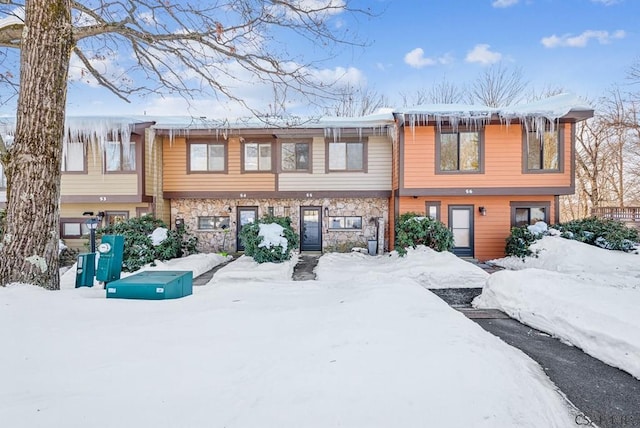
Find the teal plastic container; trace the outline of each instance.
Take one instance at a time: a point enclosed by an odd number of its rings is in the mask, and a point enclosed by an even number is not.
[[[119,279],[121,275],[123,259],[124,245],[124,235],[102,235],[101,242],[97,249],[100,255],[96,272],[96,280],[107,283]]]
[[[76,278],[75,287],[77,288],[85,286],[90,287],[94,286],[95,266],[95,253],[82,253],[78,255],[77,261]]]
[[[106,285],[106,298],[140,299],[151,300],[173,299],[187,296],[192,294],[193,280],[193,271],[145,271],[134,275],[111,282]]]

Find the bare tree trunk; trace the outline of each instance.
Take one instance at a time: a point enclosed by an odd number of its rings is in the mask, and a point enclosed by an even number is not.
[[[26,282],[52,289],[59,289],[58,261],[59,227],[60,168],[64,127],[68,69],[73,43],[73,32],[71,22],[71,0],[27,0],[25,7],[25,25],[22,36],[20,70],[20,85],[15,140],[10,152],[7,177],[11,180],[11,190],[7,206],[7,227],[0,249],[0,284],[5,285],[12,282]]]

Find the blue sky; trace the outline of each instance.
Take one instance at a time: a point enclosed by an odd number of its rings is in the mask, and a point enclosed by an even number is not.
[[[625,83],[625,75],[635,58],[640,57],[640,38],[638,33],[640,16],[640,2],[635,0],[605,1],[581,0],[472,0],[438,0],[422,1],[392,0],[385,3],[387,7],[378,24],[365,29],[373,45],[354,60],[353,65],[361,69],[370,86],[375,86],[380,92],[409,91],[413,88],[430,86],[431,82],[444,79],[457,84],[469,83],[485,68],[498,61],[508,68],[521,67],[526,80],[536,87],[548,85],[561,87],[587,97],[596,97],[614,83]]]
[[[368,18],[341,14],[333,16],[331,25],[342,28],[348,26],[368,43],[365,48],[345,48],[338,56],[323,64],[328,75],[335,76],[346,71],[346,77],[352,85],[367,87],[384,94],[394,103],[399,103],[398,93],[408,94],[417,89],[427,89],[444,79],[458,85],[469,84],[487,67],[498,62],[509,68],[521,68],[525,79],[537,90],[546,86],[559,87],[593,100],[614,84],[625,84],[626,73],[636,58],[640,57],[640,0],[385,0],[350,2],[354,6],[370,6],[379,12],[379,16]],[[176,98],[134,100],[129,106],[119,101],[111,94],[82,83],[73,83],[69,95],[69,110],[70,114],[109,113],[190,114],[211,116],[242,113],[234,107],[216,108],[211,100],[201,100],[186,108],[184,101]],[[293,39],[287,42],[290,50],[304,50],[308,55],[314,52],[301,41]],[[268,102],[268,91],[262,95],[256,95],[254,103]]]

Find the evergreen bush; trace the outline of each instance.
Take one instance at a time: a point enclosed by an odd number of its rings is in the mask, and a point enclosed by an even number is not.
[[[515,256],[523,259],[528,256],[537,257],[537,253],[532,251],[529,247],[537,240],[541,238],[543,234],[532,233],[528,228],[528,226],[521,226],[511,228],[511,234],[506,239],[505,255],[510,256]]]
[[[174,230],[169,230],[168,226],[161,220],[155,218],[151,215],[146,215],[138,218],[134,218],[101,228],[96,231],[98,237],[105,235],[124,235],[123,271],[132,272],[138,270],[143,266],[156,260],[167,260],[197,253],[197,238],[189,233],[183,225]],[[158,245],[154,245],[150,236],[156,228],[167,228],[167,238]]]
[[[294,231],[291,225],[291,221],[289,217],[282,217],[267,215],[262,218],[252,223],[243,226],[239,236],[245,248],[245,255],[250,256],[258,263],[272,262],[279,263],[290,259],[293,251],[298,248],[299,242],[298,234]],[[260,224],[275,224],[280,225],[283,229],[281,234],[286,240],[286,248],[282,244],[272,245],[263,245],[263,236],[260,235]]]
[[[419,245],[425,245],[437,251],[448,251],[452,250],[454,243],[453,233],[441,222],[435,219],[416,212],[407,212],[399,216],[396,222],[396,233],[395,250],[402,256],[406,255],[408,247],[416,248]]]
[[[627,252],[633,250],[640,240],[640,236],[638,230],[634,228],[628,227],[622,222],[614,219],[606,219],[595,217],[589,217],[584,219],[574,220],[559,224],[553,227],[561,232],[561,236],[570,239],[572,239],[592,245],[611,250],[618,250]]]

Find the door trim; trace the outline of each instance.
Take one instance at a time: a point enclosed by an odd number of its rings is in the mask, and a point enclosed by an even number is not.
[[[258,206],[238,206],[236,209],[236,252],[244,252],[244,247],[241,242],[240,237],[240,233],[242,225],[240,220],[242,211],[253,211],[255,214],[255,221],[259,220],[258,219]]]
[[[475,218],[474,220],[475,209],[475,205],[448,205],[448,218],[449,228],[453,233],[453,216],[452,214],[454,210],[465,210],[469,212],[469,247],[454,247],[452,251],[454,254],[460,257],[474,257],[474,253],[475,243],[474,236],[475,232],[474,228]]]
[[[299,216],[300,220],[299,230],[300,236],[300,252],[307,251],[322,251],[322,241],[323,221],[322,206],[300,206]],[[304,231],[304,210],[312,210],[317,211],[318,215],[318,244],[310,247],[312,248],[305,248],[303,235]]]

